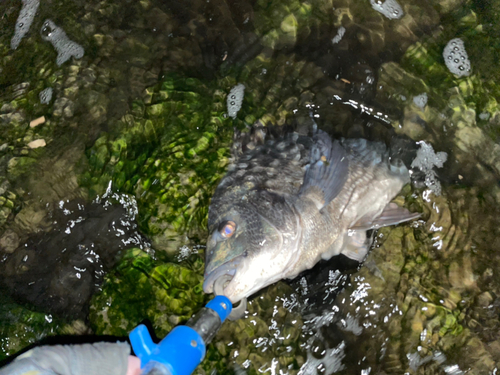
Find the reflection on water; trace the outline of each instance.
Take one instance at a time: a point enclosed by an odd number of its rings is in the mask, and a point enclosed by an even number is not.
[[[500,163],[500,128],[498,48],[500,1],[295,1],[128,1],[46,2],[9,0],[1,3],[3,33],[0,37],[0,261],[2,289],[0,315],[2,358],[48,335],[89,333],[123,335],[143,319],[149,319],[160,337],[192,314],[207,301],[201,290],[207,207],[211,195],[228,162],[234,126],[242,132],[254,123],[299,129],[308,125],[311,113],[321,128],[336,136],[359,137],[385,141],[412,170],[412,186],[407,186],[395,201],[424,214],[416,224],[383,229],[375,233],[375,246],[362,267],[339,258],[324,262],[292,281],[280,282],[254,295],[243,320],[224,324],[198,373],[314,373],[369,374],[373,373],[478,374],[496,373],[500,355],[500,302],[498,214]],[[461,39],[471,66],[470,75],[453,74],[447,68],[467,63],[446,64],[442,52],[455,37]],[[234,117],[227,116],[226,96],[239,82],[246,87],[241,109]],[[135,247],[145,244],[136,231],[134,220],[155,249],[155,258]],[[131,214],[119,200],[137,203],[137,213]],[[44,41],[56,28],[66,39]],[[64,54],[70,42],[85,52]],[[42,26],[50,19],[55,20],[50,31]],[[103,200],[111,181],[112,192]],[[83,312],[81,320],[69,318]]]

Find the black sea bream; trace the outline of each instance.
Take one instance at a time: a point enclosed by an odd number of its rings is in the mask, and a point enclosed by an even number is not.
[[[361,262],[367,253],[371,244],[366,235],[367,230],[399,223],[416,218],[420,214],[414,214],[390,202],[410,179],[408,170],[400,160],[391,160],[384,144],[360,139],[332,140],[328,134],[320,130],[312,138],[294,133],[275,141],[271,141],[247,151],[233,164],[217,188],[211,202],[208,221],[210,235],[207,242],[204,292],[211,293],[224,294],[234,303],[283,278],[294,278],[301,272],[311,268],[320,260],[340,254]]]

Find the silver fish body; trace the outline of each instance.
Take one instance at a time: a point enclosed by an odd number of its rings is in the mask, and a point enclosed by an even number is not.
[[[370,244],[366,239],[366,230],[399,223],[419,217],[390,202],[410,179],[407,168],[398,160],[390,160],[387,149],[383,144],[359,139],[334,141],[324,132],[318,131],[313,138],[291,133],[279,141],[271,141],[246,152],[232,165],[214,193],[209,210],[209,237],[207,243],[204,289],[205,293],[212,293],[217,280],[223,278],[229,281],[223,287],[223,293],[234,303],[283,278],[294,278],[301,272],[312,267],[321,259],[328,259],[340,253],[361,262],[368,252]]]

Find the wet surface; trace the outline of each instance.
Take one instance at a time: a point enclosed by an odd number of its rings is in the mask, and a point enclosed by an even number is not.
[[[375,246],[361,268],[342,259],[326,261],[292,281],[280,282],[257,293],[249,302],[246,318],[225,324],[197,372],[278,373],[495,374],[500,360],[498,221],[500,164],[500,129],[498,45],[500,2],[428,1],[399,1],[400,9],[389,1],[200,1],[182,2],[128,1],[45,2],[9,0],[1,3],[0,71],[0,263],[2,288],[0,315],[1,359],[48,335],[86,333],[124,335],[144,318],[150,320],[159,338],[199,309],[208,299],[201,290],[208,202],[230,159],[233,127],[245,133],[252,124],[301,130],[314,118],[320,128],[335,136],[361,137],[385,142],[412,170],[412,183],[395,199],[397,203],[424,214],[416,224],[378,230]],[[59,51],[41,30],[48,19],[84,50],[58,65]],[[471,67],[470,75],[458,76],[449,71],[443,53],[449,41],[461,38]],[[229,118],[226,96],[238,84],[246,85],[240,110]],[[134,216],[118,201],[123,198],[138,205]],[[13,40],[21,18],[32,25]],[[110,186],[115,199],[108,207],[101,199]],[[151,249],[138,237],[137,230],[151,243]],[[425,149],[424,159],[414,160]]]

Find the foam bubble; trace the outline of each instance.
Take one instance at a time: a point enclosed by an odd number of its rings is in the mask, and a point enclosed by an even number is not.
[[[338,28],[336,36],[332,39],[332,43],[335,44],[339,43],[344,35],[346,30],[345,28],[341,26],[341,27]]]
[[[397,19],[402,18],[404,14],[403,10],[399,4],[396,0],[386,0],[385,2],[381,0],[370,0],[372,8],[379,12],[389,19]]]
[[[84,56],[84,48],[77,43],[70,40],[62,28],[58,27],[54,22],[49,19],[44,22],[41,31],[42,39],[46,41],[50,41],[58,53],[56,61],[57,65],[61,65],[72,57],[72,56],[78,59]]]
[[[39,6],[39,0],[22,0],[23,5],[16,22],[15,29],[15,33],[11,40],[11,49],[17,49],[23,37],[27,34],[32,23],[35,15]]]
[[[456,38],[449,41],[445,47],[443,51],[443,57],[446,65],[449,70],[454,74],[460,77],[469,75],[471,71],[471,67],[466,50],[465,49],[464,42],[460,38]]]
[[[241,108],[244,95],[245,86],[242,84],[238,84],[231,89],[227,97],[227,103],[228,115],[234,119],[235,119],[238,112]]]
[[[426,93],[422,93],[422,94],[415,96],[413,99],[414,104],[418,107],[423,109],[426,105],[428,100],[428,97]]]
[[[437,173],[432,169],[435,167],[442,168],[447,159],[448,156],[446,152],[441,152],[435,153],[435,152],[432,146],[424,141],[420,141],[416,143],[420,145],[420,147],[417,152],[416,158],[412,162],[411,167],[420,169],[425,175],[425,183],[428,188],[433,191],[436,196],[441,195],[441,185],[438,179]]]
[[[39,95],[40,102],[43,104],[49,104],[52,98],[53,93],[53,89],[50,87],[48,87],[40,92]]]
[[[488,120],[490,116],[491,115],[487,112],[483,112],[479,114],[479,118],[482,120]]]

